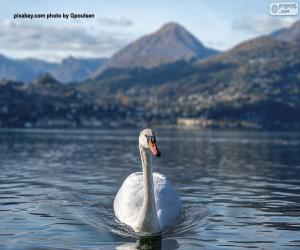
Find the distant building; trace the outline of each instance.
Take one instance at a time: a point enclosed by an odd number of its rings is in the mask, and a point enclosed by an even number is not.
[[[179,118],[177,119],[177,123],[178,125],[187,126],[198,126],[207,127],[212,125],[213,123],[213,121],[205,118]]]

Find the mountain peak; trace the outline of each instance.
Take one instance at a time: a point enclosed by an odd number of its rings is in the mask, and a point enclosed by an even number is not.
[[[165,24],[156,32],[168,32],[172,31],[172,32],[176,31],[181,30],[181,29],[186,31],[186,30],[183,26],[178,23],[174,22],[169,22]]]
[[[173,22],[168,22],[155,32],[142,37],[130,44],[112,56],[112,58],[107,66],[110,67],[153,67],[164,64],[182,60],[189,60],[193,58],[204,58],[217,53],[217,51],[207,48],[194,36],[180,24]]]
[[[187,46],[191,46],[192,44],[192,49],[194,46],[196,50],[200,47],[204,48],[204,45],[191,33],[184,27],[181,25],[175,22],[169,22],[165,24],[160,28],[160,29],[153,33],[148,36],[153,36],[162,37],[162,39],[173,39],[179,43],[184,43],[186,47]]]

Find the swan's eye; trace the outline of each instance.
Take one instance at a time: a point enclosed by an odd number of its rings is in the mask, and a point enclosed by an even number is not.
[[[147,138],[148,142],[151,141],[153,143],[157,142],[156,141],[155,136],[148,136]]]

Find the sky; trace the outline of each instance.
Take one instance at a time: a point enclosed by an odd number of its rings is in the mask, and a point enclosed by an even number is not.
[[[271,1],[263,0],[145,0],[49,0],[0,0],[0,54],[14,58],[37,58],[49,61],[60,61],[68,56],[81,57],[108,57],[131,42],[143,35],[154,32],[167,22],[176,22],[182,25],[199,39],[205,46],[220,50],[226,50],[248,39],[270,33],[281,28],[288,27],[300,17],[298,16],[269,16],[269,5]],[[90,19],[66,19],[62,18],[54,19],[14,19],[15,13],[40,14],[84,13],[96,15]]]

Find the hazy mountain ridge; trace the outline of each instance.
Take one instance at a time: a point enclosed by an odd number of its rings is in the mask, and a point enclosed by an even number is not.
[[[0,55],[0,79],[19,80],[26,81],[24,82],[31,81],[36,78],[37,75],[46,73],[48,71],[55,67],[55,64],[47,63],[47,62],[35,59],[27,59],[17,60],[6,57],[2,55]]]
[[[87,59],[83,59],[71,57],[69,57],[65,59],[59,64],[54,68],[47,73],[49,73],[55,77],[55,78],[64,83],[76,82],[80,82],[88,79],[94,72],[96,70],[107,62],[108,59],[104,58]]]
[[[77,82],[83,81],[89,78],[92,73],[93,72],[106,62],[106,58],[85,59],[69,57],[65,59],[60,63],[50,63],[46,61],[35,59],[13,59],[0,55],[0,79],[3,79],[19,81],[30,82],[36,79],[41,75],[46,74],[52,74],[55,78],[64,83]]]

